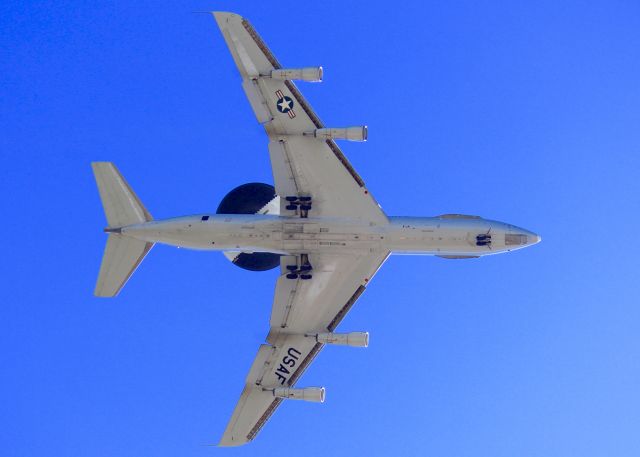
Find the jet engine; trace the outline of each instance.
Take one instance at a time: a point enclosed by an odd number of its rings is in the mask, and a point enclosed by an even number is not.
[[[320,333],[306,336],[310,336],[315,337],[316,341],[322,343],[327,344],[342,345],[354,347],[368,347],[369,335],[367,332],[352,332],[350,333]]]
[[[314,387],[300,388],[281,387],[273,389],[273,395],[279,398],[300,400],[312,402],[324,402],[325,398],[325,391],[324,387]]]
[[[340,128],[325,128],[317,129],[311,132],[305,132],[304,135],[313,136],[320,139],[327,140],[333,139],[334,140],[363,141],[367,141],[368,133],[367,125],[363,126]]]
[[[323,78],[323,67],[304,67],[306,68],[294,69],[276,69],[271,71],[270,75],[272,79],[283,80],[300,80],[310,82],[321,82]]]
[[[261,183],[247,183],[233,189],[225,196],[219,205],[216,212],[218,214],[279,214],[280,201],[272,185]],[[280,263],[280,255],[271,253],[258,252],[254,253],[234,252],[224,252],[224,255],[235,265],[246,270],[253,271],[265,271],[278,267]]]

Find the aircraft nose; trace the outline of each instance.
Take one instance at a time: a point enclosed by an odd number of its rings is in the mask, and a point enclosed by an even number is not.
[[[526,245],[533,245],[539,243],[541,240],[541,236],[535,233],[528,231],[525,230],[524,233],[526,236],[527,241]]]
[[[537,234],[528,230],[512,226],[511,225],[511,230],[505,234],[505,245],[509,247],[513,245],[513,248],[530,246],[539,243],[541,239],[540,235]]]

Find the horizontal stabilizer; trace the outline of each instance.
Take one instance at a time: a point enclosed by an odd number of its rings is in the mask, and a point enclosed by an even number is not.
[[[109,227],[114,228],[118,228],[128,225],[143,223],[154,219],[140,201],[113,163],[109,162],[93,162],[92,166]]]
[[[108,238],[94,294],[99,297],[115,297],[153,246],[154,243],[142,241],[115,233],[111,233]]]

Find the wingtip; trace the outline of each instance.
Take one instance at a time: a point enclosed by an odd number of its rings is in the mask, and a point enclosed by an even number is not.
[[[233,435],[229,436],[231,434],[225,433],[220,440],[216,446],[219,447],[239,447],[244,445],[250,442],[251,440],[241,437],[234,437]]]
[[[233,441],[228,441],[222,440],[215,446],[221,448],[234,447],[238,447],[246,444],[250,441],[239,442]]]
[[[191,14],[204,14],[211,15],[215,18],[218,23],[223,23],[234,17],[238,18],[242,20],[243,18],[242,16],[236,13],[231,12],[219,11],[192,11]]]
[[[212,11],[211,13],[219,24],[221,25],[228,21],[233,19],[236,18],[243,21],[243,17],[237,13],[221,11]]]
[[[104,166],[109,166],[110,164],[114,164],[112,162],[102,161],[92,161],[91,164],[92,168],[96,168]]]

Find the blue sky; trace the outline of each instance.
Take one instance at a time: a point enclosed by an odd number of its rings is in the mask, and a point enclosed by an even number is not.
[[[3,455],[117,456],[281,455],[347,455],[636,456],[640,454],[640,322],[638,272],[640,136],[640,7],[633,1],[555,2],[229,2],[5,2],[0,3],[0,202],[3,215],[2,302],[0,309],[0,444]],[[155,218],[213,211],[229,189],[249,181],[272,182],[265,137],[246,102],[235,67],[212,18],[189,12],[214,9],[235,11],[249,18],[282,63],[288,66],[324,65],[325,82],[298,85],[326,125],[369,125],[368,143],[340,145],[388,215],[434,215],[456,211],[509,222],[541,233],[544,242],[528,250],[471,261],[449,261],[427,257],[391,257],[339,329],[370,331],[371,343],[367,350],[327,347],[300,383],[327,386],[325,405],[285,403],[251,446],[230,450],[201,446],[219,441],[258,346],[266,336],[276,272],[250,273],[231,266],[221,255],[156,246],[116,300],[95,299],[92,295],[105,240],[103,214],[90,167],[91,160],[114,161]]]

